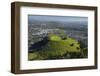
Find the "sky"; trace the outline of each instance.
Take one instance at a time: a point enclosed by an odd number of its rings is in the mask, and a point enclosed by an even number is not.
[[[53,21],[66,22],[80,22],[87,23],[88,21],[88,17],[84,17],[74,16],[54,16],[40,15],[28,15],[28,20],[31,21],[37,20],[38,21]]]

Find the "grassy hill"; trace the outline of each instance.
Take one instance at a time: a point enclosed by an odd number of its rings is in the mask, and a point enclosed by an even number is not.
[[[68,58],[77,57],[80,53],[80,45],[77,40],[64,36],[64,37],[59,36],[54,34],[49,34],[51,35],[47,35],[49,36],[43,39],[45,40],[41,40],[43,41],[37,43],[31,46],[37,46],[33,48],[32,52],[29,52],[28,55],[28,59],[31,60],[38,60],[53,59],[61,59]]]

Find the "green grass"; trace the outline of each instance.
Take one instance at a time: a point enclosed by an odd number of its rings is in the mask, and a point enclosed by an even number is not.
[[[49,40],[54,41],[60,41],[61,39],[62,38],[56,35],[50,35],[49,38]]]
[[[69,53],[80,53],[80,49],[81,51],[80,46],[80,45],[77,40],[67,37],[67,38],[63,40],[60,36],[52,34],[53,35],[49,35],[48,37],[49,41],[41,50],[41,51],[30,53],[28,55],[29,60],[35,60],[48,59],[54,57],[61,57],[66,54]]]

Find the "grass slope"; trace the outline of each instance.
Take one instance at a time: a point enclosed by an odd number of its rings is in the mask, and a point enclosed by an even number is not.
[[[67,37],[65,37],[63,38],[57,35],[51,34],[53,35],[49,35],[48,38],[48,43],[42,47],[41,51],[36,51],[32,53],[29,53],[28,57],[30,61],[31,60],[36,60],[49,59],[53,59],[54,58],[55,59],[61,57],[62,57],[68,53],[80,53],[80,45],[77,40]]]

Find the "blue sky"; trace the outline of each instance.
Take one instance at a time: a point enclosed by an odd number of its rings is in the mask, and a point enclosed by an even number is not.
[[[34,20],[41,21],[53,21],[66,22],[83,22],[87,23],[88,21],[88,17],[84,17],[72,16],[53,16],[39,15],[30,15],[29,14],[28,19],[34,21]]]

